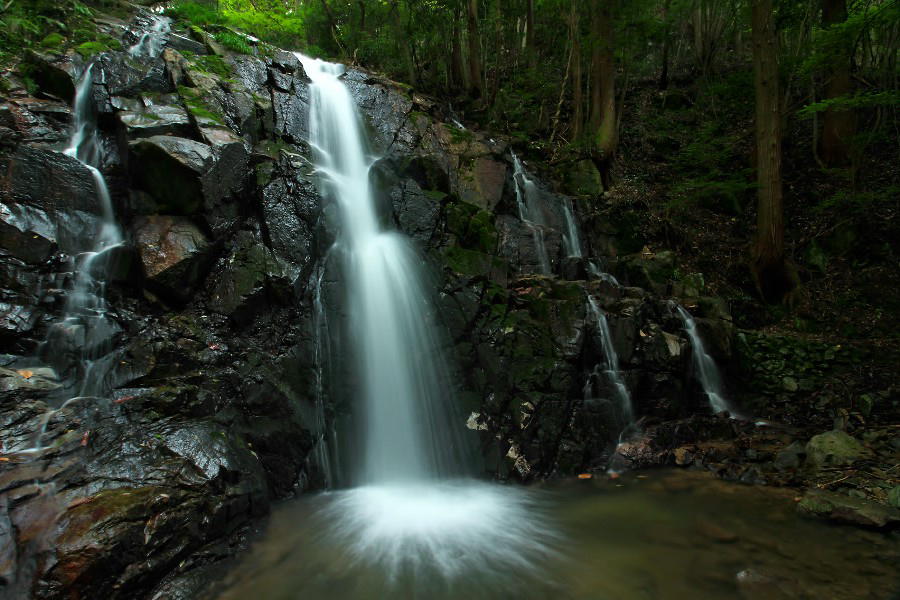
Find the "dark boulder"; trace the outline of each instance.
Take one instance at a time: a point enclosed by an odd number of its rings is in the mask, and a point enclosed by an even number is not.
[[[208,240],[199,228],[187,218],[174,216],[147,216],[138,218],[133,225],[133,236],[142,264],[148,287],[161,296],[181,302],[188,301],[197,285],[202,281],[210,265],[211,248]]]

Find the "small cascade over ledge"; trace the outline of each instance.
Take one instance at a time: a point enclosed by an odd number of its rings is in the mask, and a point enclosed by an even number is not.
[[[552,267],[544,239],[544,233],[542,228],[546,226],[545,221],[536,197],[537,189],[536,184],[527,174],[521,161],[515,153],[510,151],[514,167],[513,177],[519,216],[520,220],[531,230],[541,269],[541,274],[548,275],[552,273]]]
[[[77,86],[73,112],[72,134],[64,153],[79,160],[92,174],[100,210],[100,223],[92,249],[73,258],[74,282],[67,295],[64,316],[60,321],[51,326],[45,342],[39,352],[42,359],[53,366],[61,378],[66,377],[74,380],[74,388],[70,387],[70,397],[66,402],[82,397],[102,396],[109,389],[105,381],[110,366],[105,359],[112,349],[112,340],[119,330],[118,325],[109,318],[106,291],[110,271],[116,260],[116,249],[123,244],[123,236],[116,219],[110,192],[100,168],[103,162],[103,149],[98,134],[92,99],[92,91],[95,65],[91,64],[85,70]]]
[[[684,324],[684,328],[690,340],[692,348],[692,358],[695,373],[701,385],[708,400],[710,408],[714,414],[726,412],[733,417],[740,418],[740,416],[726,396],[720,374],[713,358],[709,355],[699,334],[696,322],[688,311],[681,305],[673,302],[673,306]]]
[[[600,308],[593,296],[588,295],[587,299],[589,312],[594,319],[601,341],[605,366],[604,373],[613,391],[618,419],[618,428],[620,432],[618,442],[623,442],[635,432],[635,417],[631,395],[624,380],[620,369],[618,356],[612,338],[611,332],[605,312]],[[585,390],[586,396],[592,393],[592,382],[589,377]]]

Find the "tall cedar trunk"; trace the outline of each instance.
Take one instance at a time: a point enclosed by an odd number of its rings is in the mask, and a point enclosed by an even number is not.
[[[461,40],[460,11],[459,5],[457,5],[454,12],[451,36],[451,70],[454,88],[457,90],[468,90],[468,73],[464,61]]]
[[[535,25],[534,18],[534,0],[527,0],[526,17],[526,54],[530,65],[534,65],[536,61],[535,52],[535,34],[534,29]]]
[[[605,187],[609,187],[609,177],[617,142],[615,83],[615,70],[613,48],[612,3],[616,0],[592,0],[591,34],[592,32],[591,89],[590,133],[592,140],[591,157],[602,175]]]
[[[658,89],[664,91],[667,89],[669,81],[669,64],[670,42],[670,27],[668,19],[668,13],[670,0],[665,0],[663,4],[661,15],[664,23],[663,32],[663,38],[660,76],[658,82]]]
[[[468,53],[469,64],[470,90],[471,94],[474,99],[481,99],[483,95],[482,62],[481,57],[480,38],[478,18],[478,0],[468,0],[467,5]]]
[[[572,55],[572,102],[573,106],[572,127],[572,141],[577,142],[581,137],[583,132],[584,116],[583,79],[581,50],[580,17],[577,7],[577,3],[573,2],[572,6],[571,17]]]
[[[829,109],[824,112],[820,152],[823,160],[828,166],[835,167],[849,166],[851,161],[850,152],[852,139],[856,131],[856,114],[851,110]],[[840,54],[828,62],[828,79],[825,90],[825,99],[832,99],[852,93],[853,88],[851,76],[850,49],[849,44],[840,47]],[[847,21],[847,9],[846,0],[822,0],[823,24],[826,28]]]
[[[418,82],[416,67],[411,46],[413,40],[412,36],[407,35],[402,22],[400,6],[398,0],[393,0],[391,10],[396,36],[407,71],[407,77],[409,85],[416,86]]]
[[[762,297],[769,302],[780,302],[793,286],[785,260],[783,207],[781,173],[782,154],[781,143],[781,118],[777,55],[777,36],[774,25],[772,0],[752,0],[752,31],[755,98],[755,121],[757,156],[758,198],[757,236],[755,242],[751,266],[757,287]]]

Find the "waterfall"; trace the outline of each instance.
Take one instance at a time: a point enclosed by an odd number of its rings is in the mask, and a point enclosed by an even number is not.
[[[698,331],[695,321],[689,312],[681,306],[673,303],[684,325],[685,330],[691,342],[692,350],[692,358],[698,379],[707,397],[710,407],[715,415],[726,411],[733,416],[738,416],[725,396],[720,375],[714,360],[707,352]]]
[[[631,396],[622,376],[619,366],[619,360],[612,339],[607,317],[592,296],[588,296],[588,306],[599,331],[605,363],[605,373],[612,386],[621,419],[621,429],[620,442],[624,439],[634,426],[634,414]]]
[[[533,181],[529,178],[520,160],[515,153],[510,151],[514,166],[514,174],[513,174],[519,217],[532,232],[542,274],[549,275],[552,271],[550,261],[544,240],[542,227],[546,225],[541,209],[537,201],[537,188]]]
[[[98,396],[105,391],[105,378],[109,361],[103,359],[110,349],[110,341],[119,328],[107,315],[108,309],[105,297],[108,272],[113,260],[112,250],[121,245],[124,239],[116,222],[111,197],[105,180],[98,166],[102,164],[102,149],[98,135],[92,102],[93,63],[85,71],[77,85],[73,113],[72,134],[64,153],[79,160],[92,174],[101,211],[101,221],[92,250],[75,257],[73,286],[67,296],[64,318],[50,327],[42,352],[58,370],[75,368],[78,382],[77,396]]]
[[[136,43],[128,49],[128,54],[135,58],[142,57],[156,58],[161,54],[166,41],[166,37],[170,30],[170,18],[154,15],[151,18],[152,26],[143,33],[137,43]]]
[[[340,79],[344,66],[300,57],[311,83],[310,138],[323,196],[337,204],[339,217],[339,243],[344,249],[348,307],[356,345],[357,371],[360,377],[365,427],[362,464],[354,479],[361,483],[382,483],[392,481],[419,481],[460,471],[455,456],[460,450],[459,440],[454,439],[446,367],[440,353],[430,296],[424,288],[423,262],[407,237],[382,227],[369,181],[369,162],[359,115],[352,97]]]
[[[346,563],[375,566],[390,579],[401,576],[450,578],[488,571],[534,570],[553,553],[547,541],[556,538],[533,508],[531,493],[458,477],[464,472],[462,434],[466,420],[454,413],[447,367],[442,356],[433,305],[425,287],[424,262],[408,238],[384,226],[369,180],[370,159],[359,110],[341,79],[345,67],[298,54],[310,83],[309,141],[323,199],[336,205],[337,255],[342,257],[349,336],[347,354],[353,356],[355,395],[363,437],[351,481],[360,487],[331,492],[320,516],[329,529],[322,534],[347,552]],[[319,328],[328,328],[318,289],[315,302]],[[320,340],[316,353],[328,350]]]
[[[579,258],[583,257],[580,235],[578,225],[575,218],[571,198],[564,198],[563,203],[563,209],[565,217],[567,230],[563,238],[568,257],[575,257]]]

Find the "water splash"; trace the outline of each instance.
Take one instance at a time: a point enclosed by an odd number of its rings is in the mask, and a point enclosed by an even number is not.
[[[734,417],[738,417],[738,413],[727,399],[719,372],[714,360],[707,352],[701,338],[695,321],[689,312],[679,304],[673,303],[675,309],[681,319],[692,346],[692,357],[697,377],[702,387],[714,414],[726,412]]]
[[[336,493],[334,499],[320,515],[335,525],[330,535],[341,547],[346,548],[351,561],[378,568],[390,579],[396,579],[406,571],[429,572],[449,580],[497,570],[534,571],[540,568],[542,562],[558,554],[559,536],[545,527],[537,509],[535,494],[494,484],[465,481],[447,481],[440,484],[364,487]]]

